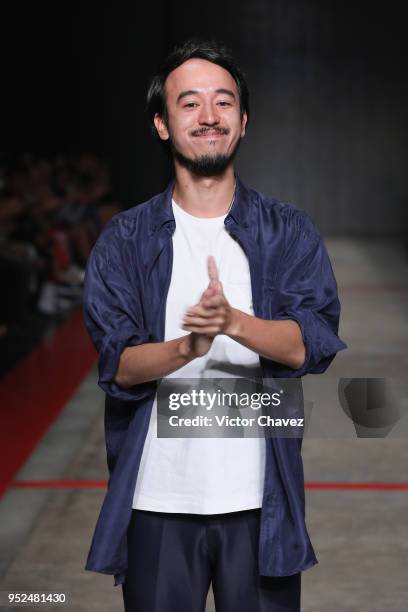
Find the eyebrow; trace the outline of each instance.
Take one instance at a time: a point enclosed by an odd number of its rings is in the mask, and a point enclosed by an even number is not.
[[[177,98],[177,103],[182,99],[185,97],[192,95],[196,95],[200,93],[198,90],[187,90],[180,93]],[[228,95],[232,97],[235,101],[235,95],[231,90],[223,88],[218,88],[215,93],[219,93]]]

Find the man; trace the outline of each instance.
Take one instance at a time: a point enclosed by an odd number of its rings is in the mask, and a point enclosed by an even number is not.
[[[337,336],[340,309],[335,281],[325,247],[312,221],[301,211],[245,187],[233,170],[233,161],[248,122],[248,92],[244,77],[225,48],[215,43],[190,41],[175,49],[152,82],[148,94],[148,112],[159,138],[170,146],[174,161],[175,179],[161,195],[116,216],[97,241],[87,267],[84,298],[85,322],[99,353],[99,384],[106,393],[106,438],[110,481],[88,558],[87,569],[114,574],[116,584],[122,584],[126,611],[202,612],[211,581],[217,612],[295,611],[300,609],[300,572],[317,563],[304,523],[304,485],[299,438],[157,438],[157,383],[160,379],[235,376],[253,378],[298,378],[307,373],[322,373],[345,344]]]

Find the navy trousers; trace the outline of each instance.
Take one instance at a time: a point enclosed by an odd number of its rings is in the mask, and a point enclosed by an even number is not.
[[[267,577],[258,575],[258,544],[260,521],[260,509],[223,514],[205,515],[162,513],[134,509],[128,531],[128,567],[126,580],[123,586],[123,593],[126,612],[205,612],[206,599],[211,582],[217,612],[300,612],[301,573],[286,577]]]

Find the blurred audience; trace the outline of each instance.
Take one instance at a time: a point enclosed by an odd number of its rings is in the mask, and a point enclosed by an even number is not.
[[[110,169],[105,161],[93,155],[83,154],[75,157],[58,156],[53,159],[26,155],[11,159],[0,159],[0,275],[4,295],[0,303],[0,337],[7,335],[26,313],[35,311],[45,315],[53,315],[63,313],[80,301],[86,263],[91,249],[103,227],[121,208],[113,195]]]

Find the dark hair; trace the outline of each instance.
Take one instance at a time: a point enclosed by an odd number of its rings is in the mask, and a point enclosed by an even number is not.
[[[196,58],[204,59],[220,66],[227,70],[235,80],[239,95],[241,119],[244,112],[246,112],[249,119],[249,93],[247,84],[244,75],[233,59],[231,52],[223,43],[212,40],[203,40],[194,38],[187,41],[180,46],[176,46],[160,67],[158,72],[152,79],[148,90],[147,97],[146,111],[150,122],[154,129],[153,119],[157,112],[167,122],[168,118],[165,91],[165,82],[169,74],[178,67],[189,59]]]

